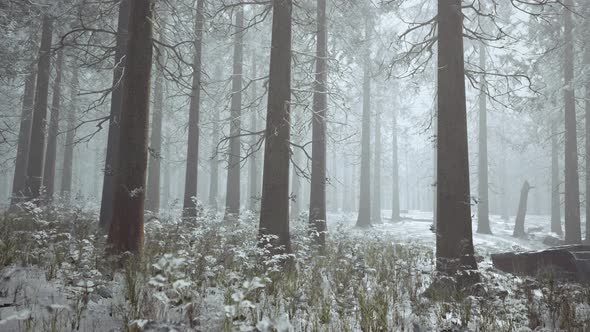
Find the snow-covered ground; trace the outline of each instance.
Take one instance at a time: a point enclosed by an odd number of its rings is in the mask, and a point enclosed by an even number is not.
[[[152,221],[146,224],[146,250],[152,263],[139,273],[126,269],[115,274],[103,265],[102,248],[90,233],[64,235],[61,228],[39,216],[35,217],[40,228],[32,237],[30,251],[22,248],[13,252],[20,257],[26,251],[28,263],[14,262],[0,272],[0,331],[116,331],[120,330],[171,331],[287,331],[405,330],[426,331],[447,329],[493,331],[529,330],[539,326],[547,331],[563,328],[590,326],[590,290],[582,286],[547,284],[505,274],[491,267],[490,253],[544,249],[543,238],[550,234],[549,216],[527,216],[525,227],[529,231],[526,238],[512,237],[514,220],[504,221],[498,216],[491,216],[492,235],[473,234],[476,255],[481,256],[482,287],[476,295],[463,294],[450,301],[422,296],[432,281],[435,238],[431,229],[432,213],[416,211],[402,215],[403,220],[395,223],[388,222],[389,211],[383,211],[384,222],[367,230],[355,229],[356,214],[329,214],[330,248],[324,259],[310,252],[304,222],[294,222],[292,227],[297,273],[278,272],[269,261],[262,261],[256,247],[256,217],[246,218],[239,227],[227,227],[209,216],[190,227],[173,221]],[[0,247],[8,248],[9,239],[0,238]],[[572,321],[570,325],[558,322],[564,319]]]
[[[492,253],[508,251],[539,250],[548,247],[543,244],[543,240],[546,236],[561,237],[550,231],[550,216],[538,215],[527,215],[525,221],[526,238],[513,238],[514,222],[514,215],[507,220],[503,220],[500,216],[490,215],[490,224],[493,235],[481,234],[476,233],[477,227],[477,219],[473,217],[473,237],[476,254],[485,257]],[[435,234],[429,229],[432,225],[432,211],[418,211],[414,210],[401,214],[402,221],[391,223],[390,219],[391,212],[387,210],[382,211],[383,223],[372,226],[377,230],[388,233],[396,241],[421,244],[434,247],[435,243]],[[333,225],[339,222],[353,227],[356,221],[356,214],[329,214],[329,224]]]

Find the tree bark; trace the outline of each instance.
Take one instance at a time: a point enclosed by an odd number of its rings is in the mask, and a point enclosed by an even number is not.
[[[560,190],[559,167],[558,157],[559,149],[557,135],[557,119],[551,122],[551,196],[551,231],[560,235],[562,234],[561,219],[561,209]]]
[[[480,78],[479,113],[479,128],[478,175],[478,226],[477,233],[492,234],[490,226],[489,216],[488,165],[487,125],[487,85],[485,81],[485,75],[482,74]],[[486,56],[484,43],[480,43],[479,52],[479,65],[482,71],[485,72],[486,64]]]
[[[291,194],[290,215],[291,219],[296,220],[299,216],[303,199],[303,193],[301,179],[297,172],[297,167],[301,167],[301,152],[299,148],[294,148],[293,155],[293,163],[298,166],[291,169]],[[294,121],[295,124],[299,121]],[[297,145],[301,142],[296,142]]]
[[[26,77],[25,82],[21,115],[16,158],[12,189],[11,207],[13,207],[24,200],[25,196],[26,180],[27,165],[33,113],[33,108],[35,97],[35,83],[37,74],[33,69]]]
[[[584,85],[585,95],[585,125],[586,143],[585,147],[586,163],[585,162],[586,170],[585,188],[586,198],[586,228],[585,241],[590,244],[590,165],[590,80],[587,75]],[[588,69],[590,65],[590,44],[590,28],[587,26],[590,21],[590,5],[587,1],[584,6],[585,12],[585,40],[586,42],[584,52],[584,64]]]
[[[99,221],[99,226],[104,230],[108,230],[110,224],[113,216],[114,179],[118,162],[118,153],[117,149],[119,145],[120,135],[120,128],[121,106],[122,94],[121,90],[126,60],[125,56],[127,48],[129,19],[130,11],[130,0],[121,0],[119,8],[117,34],[114,60],[115,66],[113,70],[113,89],[111,93],[111,98],[109,127],[105,160],[103,183]]]
[[[312,154],[310,196],[309,216],[310,230],[313,241],[323,249],[325,245],[325,239],[327,228],[326,203],[326,147],[327,113],[328,106],[327,93],[328,68],[327,61],[327,39],[328,35],[327,28],[326,0],[317,0],[316,70],[315,74],[313,104],[312,125]],[[337,168],[334,162],[334,171]],[[337,197],[333,197],[334,203]]]
[[[525,181],[522,187],[517,214],[515,222],[515,226],[513,234],[514,237],[522,237],[526,235],[524,225],[527,209],[528,194],[531,187],[527,180]]]
[[[183,217],[192,217],[196,216],[196,202],[192,200],[196,197],[197,193],[198,164],[199,140],[200,130],[199,126],[200,110],[200,102],[202,59],[202,44],[204,32],[204,4],[205,0],[198,0],[195,21],[195,34],[193,64],[193,77],[191,95],[189,110],[189,126],[187,150],[187,160],[185,178],[184,200],[183,205]]]
[[[466,111],[463,40],[463,33],[461,5],[461,0],[438,0],[438,7],[438,106],[437,167],[437,240],[436,245],[437,271],[452,273],[464,268],[477,268],[473,249],[470,196],[468,150]]]
[[[382,223],[381,212],[381,152],[382,148],[381,127],[381,109],[379,108],[375,115],[375,139],[374,158],[373,187],[372,208],[373,210],[371,214],[373,223]]]
[[[574,65],[573,38],[572,34],[573,26],[571,14],[572,0],[566,0],[564,11],[564,81],[565,85],[564,89],[565,115],[565,239],[566,243],[571,244],[581,243],[580,207],[579,192],[578,159],[577,153],[576,120],[575,98],[573,82],[574,76]]]
[[[52,200],[55,189],[55,176],[57,147],[57,137],[59,133],[59,122],[61,103],[61,88],[63,59],[63,50],[59,50],[57,54],[56,69],[56,75],[53,83],[51,113],[49,127],[47,138],[47,145],[45,154],[45,158],[43,178],[43,185],[45,189],[45,199],[48,203]]]
[[[131,1],[129,24],[129,37],[127,51],[126,71],[123,82],[121,111],[121,135],[118,148],[118,170],[115,177],[115,192],[113,204],[113,217],[108,236],[108,243],[111,247],[113,253],[122,253],[128,251],[135,254],[140,254],[143,248],[144,204],[147,167],[150,83],[150,78],[152,63],[152,38],[153,0]]]
[[[152,113],[152,122],[150,142],[149,167],[147,186],[146,209],[154,213],[159,213],[160,207],[160,178],[162,154],[162,117],[164,93],[163,74],[163,57],[158,54],[156,64],[156,76],[154,82],[154,105]],[[164,29],[160,36],[164,42],[166,39],[164,33],[167,21],[163,20],[161,24]]]
[[[373,27],[371,18],[367,18],[365,25],[365,45],[364,66],[363,89],[362,131],[361,132],[361,160],[360,183],[359,212],[356,227],[367,227],[371,226],[371,188],[370,183],[371,153],[370,149],[371,105],[371,64],[370,43],[372,36],[372,31]]]
[[[291,63],[292,13],[292,0],[273,0],[273,12],[272,33],[268,99],[265,138],[265,146],[263,176],[263,185],[259,231],[259,235],[262,240],[260,245],[265,245],[266,239],[272,248],[271,253],[291,253],[289,229],[289,171],[290,137]],[[277,238],[268,238],[269,234]]]
[[[397,111],[393,109],[392,116],[392,181],[392,217],[391,215],[392,222],[397,222],[401,220],[400,212],[399,185],[399,172],[398,149],[398,138]]]
[[[72,79],[70,93],[70,105],[67,117],[67,129],[64,150],[64,158],[60,192],[62,196],[69,201],[71,197],[72,185],[73,164],[75,131],[76,121],[76,116],[78,96],[79,82],[78,64],[74,60],[72,63]]]
[[[229,150],[228,167],[226,187],[226,197],[225,220],[238,220],[240,209],[240,165],[241,161],[240,150],[241,118],[242,96],[243,52],[243,37],[244,33],[243,29],[244,21],[243,7],[240,6],[237,12],[234,39],[233,71],[232,80],[232,94],[230,110],[230,129]]]
[[[49,77],[50,72],[51,50],[53,23],[53,19],[47,15],[43,16],[41,41],[38,60],[37,79],[35,98],[31,131],[31,136],[28,155],[27,172],[27,195],[29,200],[37,200],[40,196],[43,173],[44,154],[45,142],[45,131],[48,101]]]
[[[249,157],[249,209],[252,211],[257,211],[259,207],[258,203],[260,194],[259,176],[258,155],[258,151],[253,151]],[[253,108],[250,114],[250,131],[253,133],[258,132],[257,118],[258,112],[258,108],[256,107],[257,89],[257,81],[252,81],[252,102]],[[258,58],[255,51],[252,54],[252,78],[257,79],[257,64]],[[258,142],[258,135],[251,135],[250,145],[253,150]]]

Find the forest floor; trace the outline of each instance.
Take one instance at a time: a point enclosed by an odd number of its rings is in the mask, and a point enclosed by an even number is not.
[[[357,216],[350,214],[330,214],[328,244],[325,254],[320,255],[313,249],[305,227],[305,217],[291,223],[293,263],[288,269],[275,258],[270,258],[256,244],[257,217],[246,213],[238,225],[219,222],[219,216],[204,211],[196,221],[181,221],[169,216],[150,218],[145,227],[146,235],[145,253],[141,262],[130,261],[121,269],[104,257],[104,236],[96,235],[96,212],[66,208],[44,210],[31,208],[25,214],[1,216],[0,229],[0,331],[384,331],[564,331],[586,330],[590,325],[590,287],[573,283],[560,283],[549,278],[538,280],[510,275],[492,268],[490,253],[544,249],[543,238],[549,234],[549,218],[545,216],[526,216],[527,239],[512,238],[513,220],[505,221],[494,215],[491,219],[492,235],[473,234],[481,281],[466,289],[456,288],[452,282],[439,291],[431,286],[434,279],[434,234],[430,231],[432,214],[416,211],[403,215],[404,221],[393,223],[385,222],[366,230],[353,228]]]

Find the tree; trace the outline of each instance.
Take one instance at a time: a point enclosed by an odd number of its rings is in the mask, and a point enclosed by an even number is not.
[[[27,195],[29,200],[34,200],[39,198],[42,183],[45,140],[45,129],[48,101],[49,77],[50,72],[51,50],[53,23],[53,19],[47,13],[43,17],[41,41],[39,51],[36,86],[35,98],[31,131],[31,136],[28,154],[27,173]]]
[[[70,105],[67,117],[67,128],[65,142],[64,152],[63,171],[61,179],[61,194],[69,200],[72,189],[72,180],[74,152],[75,125],[76,123],[76,113],[78,105],[78,97],[79,81],[78,64],[76,61],[72,61],[72,79],[70,93]]]
[[[373,27],[371,18],[367,17],[365,23],[365,41],[366,43],[364,52],[363,95],[362,120],[361,143],[361,160],[359,208],[358,217],[356,227],[369,227],[371,224],[371,200],[370,177],[370,152],[371,102],[371,60],[370,43]]]
[[[49,131],[47,137],[47,145],[45,155],[45,159],[43,177],[43,185],[45,188],[45,199],[49,201],[53,198],[55,187],[55,175],[57,146],[57,137],[59,133],[59,122],[61,103],[61,88],[63,59],[63,50],[60,49],[57,53],[56,70],[56,74],[53,85],[52,96],[51,114],[49,126]]]
[[[590,240],[590,215],[590,202],[588,199],[590,191],[590,77],[587,75],[584,82],[585,98],[585,125],[586,143],[585,147],[586,163],[586,181],[585,185],[586,193],[586,235],[585,239],[588,243]],[[584,34],[585,44],[583,62],[587,69],[590,64],[590,47],[588,44],[590,40],[590,28],[587,26],[590,21],[590,5],[587,1],[584,6],[585,14],[584,22],[585,26]]]
[[[301,164],[302,158],[302,153],[301,149],[297,148],[293,153],[293,162],[297,167],[293,167],[291,171],[291,198],[290,213],[291,219],[297,219],[301,211],[301,207],[303,198],[303,190],[300,176],[299,176],[297,168]],[[298,123],[298,121],[294,119],[293,123]],[[297,119],[297,116],[292,117]],[[301,142],[295,142],[297,144]]]
[[[198,162],[199,142],[200,131],[199,127],[200,109],[200,103],[202,59],[202,44],[204,32],[204,4],[205,0],[198,0],[197,5],[195,21],[195,33],[193,63],[193,72],[190,104],[189,107],[189,120],[188,133],[187,156],[183,210],[183,216],[188,217],[192,217],[196,216],[196,204],[193,200],[197,193]]]
[[[18,138],[16,159],[12,190],[11,207],[23,200],[26,186],[26,175],[28,159],[28,155],[31,132],[32,118],[33,114],[32,114],[35,96],[35,90],[36,72],[31,68],[25,79],[24,91]]]
[[[103,185],[101,199],[101,206],[99,220],[99,226],[104,230],[108,230],[110,224],[113,216],[114,178],[116,172],[118,152],[117,149],[119,145],[120,135],[121,100],[122,100],[121,83],[124,80],[126,57],[130,8],[130,0],[121,0],[119,5],[118,20],[114,61],[115,66],[113,70],[113,82],[111,96],[111,101],[109,119],[109,127],[105,160]]]
[[[397,111],[393,109],[392,116],[392,214],[391,218],[392,222],[397,222],[401,220],[400,213],[399,185],[399,173],[398,150],[398,138]]]
[[[487,133],[487,101],[485,75],[482,73],[480,80],[479,111],[479,129],[478,174],[478,226],[477,233],[491,234],[489,216],[488,183],[488,156]],[[479,51],[479,65],[482,72],[485,72],[486,64],[486,54],[484,44],[480,42]]]
[[[373,223],[382,223],[381,212],[381,149],[382,144],[381,131],[381,111],[382,110],[378,109],[375,115],[375,134],[374,142],[375,146],[374,151],[374,158],[373,187],[372,208],[373,210],[371,214]]]
[[[214,112],[213,126],[212,131],[212,155],[210,161],[210,175],[209,200],[209,205],[214,211],[218,211],[218,205],[217,198],[218,200],[219,176],[219,158],[216,145],[219,140],[219,134],[220,130],[219,126],[220,120],[220,111],[218,106],[216,105]],[[218,64],[215,70],[215,77],[220,81],[222,77],[222,67]]]
[[[461,0],[438,0],[438,79],[437,89],[438,101],[437,170],[437,208],[436,247],[437,271],[453,273],[464,267],[469,268],[477,268],[474,253],[472,235],[469,178],[469,169],[466,112],[464,58],[463,49],[463,34]]]
[[[272,31],[267,110],[265,137],[265,146],[263,176],[263,184],[259,230],[260,239],[269,240],[273,253],[291,253],[289,229],[289,173],[290,139],[291,63],[292,15],[292,0],[273,0],[273,8]]]
[[[163,73],[163,61],[162,57],[159,53],[156,59],[156,74],[154,82],[154,105],[152,113],[152,124],[150,142],[149,169],[147,186],[146,209],[154,213],[158,213],[160,208],[160,176],[161,166],[162,134],[162,114],[164,94]],[[165,19],[161,22],[162,32],[160,38],[165,41],[164,33],[166,25]]]
[[[563,59],[564,63],[563,67],[564,73],[564,93],[565,139],[565,239],[566,243],[573,244],[581,243],[580,207],[579,194],[578,159],[577,153],[576,120],[575,98],[573,81],[574,77],[573,28],[571,13],[572,0],[565,0],[563,12],[564,18],[564,55]]]
[[[557,122],[555,118],[551,123],[551,194],[551,231],[560,235],[562,234],[561,221],[561,208],[560,189],[559,168],[558,155]]]
[[[252,212],[258,209],[258,198],[260,194],[258,155],[257,151],[253,151],[250,156],[249,167],[249,208]],[[257,109],[254,105],[250,115],[250,129],[251,133],[256,133],[258,129]],[[257,78],[257,65],[258,59],[255,51],[252,54],[252,77]],[[251,135],[250,144],[253,150],[257,144],[257,135]],[[257,83],[252,81],[252,95],[254,100],[257,96]]]
[[[526,235],[524,227],[525,219],[526,215],[527,207],[528,194],[531,188],[532,188],[528,182],[529,181],[525,181],[521,189],[521,194],[519,202],[518,209],[515,221],[515,226],[513,234],[514,237],[522,237]]]
[[[115,190],[113,206],[113,216],[108,235],[108,242],[113,253],[122,253],[127,251],[137,254],[141,253],[143,248],[143,236],[144,208],[148,147],[149,103],[150,91],[150,78],[152,63],[152,38],[153,0],[131,1],[129,24],[129,38],[127,48],[127,53],[126,71],[123,82],[121,111],[121,135],[118,148],[118,170],[115,177]]]
[[[241,117],[242,98],[243,50],[244,24],[244,17],[243,8],[241,5],[237,11],[235,27],[234,40],[233,68],[232,81],[232,91],[230,111],[230,130],[229,145],[228,168],[226,187],[226,197],[225,220],[238,220],[240,209],[240,168],[241,160],[240,153]]]
[[[312,160],[309,215],[310,230],[315,243],[322,248],[325,246],[325,234],[327,230],[326,201],[326,147],[327,113],[328,104],[327,95],[327,87],[328,71],[327,60],[328,56],[327,47],[327,40],[328,36],[327,27],[326,0],[317,0],[317,21],[316,64],[314,88],[312,124]],[[336,196],[332,199],[336,200]]]

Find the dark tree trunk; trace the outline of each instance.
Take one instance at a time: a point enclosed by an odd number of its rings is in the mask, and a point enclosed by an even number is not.
[[[78,91],[79,87],[78,66],[77,62],[73,61],[72,65],[72,78],[70,94],[70,105],[67,117],[67,129],[64,150],[64,156],[63,169],[61,181],[61,195],[68,200],[71,199],[73,166],[74,145],[76,118]]]
[[[197,194],[198,160],[199,139],[200,131],[199,127],[200,109],[201,76],[202,58],[202,44],[204,32],[204,4],[205,0],[198,0],[195,22],[195,34],[193,64],[193,77],[191,95],[189,110],[189,126],[187,150],[187,162],[186,167],[183,212],[183,217],[192,217],[196,216],[196,202],[193,201]]]
[[[473,249],[470,196],[468,150],[463,45],[463,38],[461,0],[438,0],[438,108],[437,163],[437,234],[436,241],[437,270],[444,272],[454,272],[463,268],[477,268]]]
[[[562,234],[561,219],[561,207],[560,190],[559,167],[558,157],[559,149],[557,135],[557,119],[551,122],[551,175],[551,231],[560,235]]]
[[[226,187],[226,197],[225,220],[238,220],[240,209],[240,165],[241,161],[240,150],[241,118],[242,96],[243,52],[243,27],[244,23],[243,8],[240,6],[237,12],[234,39],[233,72],[232,79],[232,94],[230,112],[230,131],[229,148],[228,167]]]
[[[269,86],[265,138],[265,146],[263,176],[263,185],[259,231],[259,236],[270,241],[273,253],[291,253],[289,229],[289,177],[290,133],[291,62],[292,12],[292,0],[274,0],[273,5],[272,39],[269,78]],[[268,239],[267,235],[275,235],[277,239]]]
[[[322,248],[325,246],[325,234],[327,230],[326,221],[326,183],[327,179],[326,172],[326,147],[327,113],[328,104],[327,97],[327,82],[328,76],[327,55],[327,29],[326,0],[317,0],[317,25],[316,60],[316,68],[314,86],[313,111],[312,120],[312,160],[309,217],[310,229],[314,242]],[[336,164],[334,159],[334,172]],[[336,197],[331,198],[336,202]]]
[[[527,209],[528,194],[531,188],[532,188],[528,182],[529,181],[525,181],[522,187],[521,192],[518,209],[515,222],[515,226],[513,236],[516,237],[522,237],[526,235],[524,227],[525,220]]]
[[[564,90],[565,114],[565,239],[566,243],[571,244],[581,243],[580,207],[579,192],[578,159],[577,153],[576,120],[575,98],[573,82],[574,76],[574,65],[573,38],[572,34],[573,26],[571,14],[571,10],[572,0],[566,0],[564,11],[564,80],[565,86]]]
[[[382,223],[381,212],[381,152],[382,148],[381,127],[381,109],[378,109],[375,115],[375,141],[374,158],[373,187],[372,208],[373,210],[371,214],[373,223]]]
[[[150,88],[150,77],[152,62],[152,37],[153,1],[132,1],[129,22],[129,37],[127,53],[126,71],[123,82],[121,112],[121,133],[118,150],[118,170],[115,177],[115,190],[113,206],[113,217],[108,236],[108,242],[114,253],[122,253],[128,251],[139,255],[143,248],[144,204],[147,167]]]
[[[146,209],[154,213],[159,213],[160,207],[160,177],[162,153],[162,114],[164,94],[163,73],[163,60],[161,56],[157,56],[156,75],[154,82],[154,105],[152,113],[152,122],[150,142],[149,167],[147,186]],[[161,24],[165,32],[166,22],[163,20]],[[160,38],[165,41],[164,31],[162,32]]]
[[[114,180],[117,165],[118,149],[120,137],[120,128],[121,106],[122,94],[121,90],[126,59],[125,55],[127,50],[128,30],[130,10],[130,0],[121,0],[119,7],[118,23],[115,56],[114,60],[115,66],[113,72],[113,89],[111,93],[110,118],[104,169],[104,173],[99,222],[99,226],[104,230],[108,230],[113,214]]]
[[[258,152],[256,151],[251,153],[249,163],[249,209],[252,211],[257,211],[259,207],[258,203],[260,194],[258,157]],[[253,108],[250,115],[250,130],[253,134],[258,131],[257,119],[258,109],[256,106],[257,90],[257,83],[255,80],[252,84],[252,102]],[[257,64],[258,58],[255,52],[252,53],[252,78],[257,79]],[[252,149],[255,149],[258,139],[258,135],[251,135],[250,145]]]
[[[481,75],[480,80],[479,111],[479,127],[478,176],[478,226],[477,233],[491,234],[489,217],[488,170],[488,157],[487,134],[487,96],[486,92],[487,86],[485,80],[485,75]],[[484,44],[480,42],[479,57],[479,65],[482,71],[485,71],[486,65],[486,57]]]
[[[398,149],[398,138],[397,111],[394,110],[392,113],[392,118],[393,122],[392,127],[392,209],[392,217],[391,215],[392,222],[397,222],[401,220],[400,214],[399,183],[399,172]]]
[[[590,244],[590,165],[590,80],[587,75],[584,86],[585,92],[585,125],[586,143],[585,147],[586,163],[585,162],[586,170],[585,188],[586,198],[586,232],[585,241]],[[586,42],[584,52],[584,64],[587,69],[590,64],[590,28],[588,28],[588,23],[590,23],[590,5],[587,1],[584,6],[585,12],[585,38]]]
[[[56,69],[56,74],[53,85],[52,94],[52,98],[51,113],[48,133],[47,138],[47,144],[45,156],[43,179],[43,185],[45,188],[45,198],[48,202],[52,200],[55,190],[55,174],[56,166],[57,144],[57,137],[59,133],[59,122],[61,103],[61,88],[63,59],[63,50],[59,50],[57,54]]]
[[[370,150],[371,104],[371,63],[370,44],[373,26],[370,18],[367,18],[365,25],[365,45],[364,66],[363,89],[363,102],[362,119],[361,142],[361,159],[360,182],[359,211],[356,227],[369,227],[371,224],[371,189],[370,182],[371,154]]]
[[[23,201],[26,187],[26,177],[28,157],[30,137],[31,137],[32,114],[35,97],[35,90],[36,72],[32,70],[27,76],[25,80],[24,92],[20,122],[15,169],[13,180],[11,206]]]
[[[36,89],[34,106],[27,166],[27,185],[26,194],[31,201],[39,198],[42,181],[43,171],[45,140],[45,132],[47,111],[50,67],[53,19],[46,15],[43,18],[41,42],[39,52]]]

